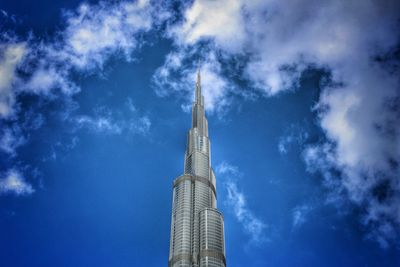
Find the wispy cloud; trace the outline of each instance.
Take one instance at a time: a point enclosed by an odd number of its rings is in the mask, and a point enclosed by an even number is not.
[[[39,113],[35,113],[28,111],[26,111],[23,117],[19,121],[17,120],[8,121],[8,123],[3,123],[0,119],[0,152],[4,153],[9,157],[13,157],[17,155],[17,149],[21,146],[25,144],[29,141],[29,136],[26,136],[25,133],[34,131],[41,127],[45,123],[43,116]]]
[[[313,208],[309,205],[299,205],[301,206],[296,206],[292,211],[292,224],[293,228],[297,228],[306,223],[308,214],[309,214],[312,209]]]
[[[324,185],[330,189],[330,193],[327,198],[327,203],[341,207],[348,202],[355,204],[363,208],[363,213],[361,217],[361,223],[365,226],[366,238],[376,240],[384,249],[395,242],[399,234],[397,230],[400,223],[400,199],[399,195],[400,189],[397,181],[398,173],[395,167],[384,169],[380,169],[373,165],[363,165],[363,159],[357,159],[356,164],[352,166],[341,163],[343,161],[334,144],[326,142],[320,145],[312,145],[308,146],[303,155],[309,171],[322,173],[324,180]]]
[[[15,102],[15,93],[13,90],[13,84],[16,80],[16,70],[18,66],[22,61],[27,51],[26,43],[10,43],[0,43],[0,117],[7,117],[12,115]]]
[[[0,149],[10,157],[17,157],[16,148],[28,142],[25,138],[32,127],[26,127],[18,124],[26,115],[27,110],[19,110],[20,100],[20,95],[37,95],[41,98],[70,100],[71,96],[82,90],[73,77],[90,75],[96,72],[100,73],[110,57],[115,56],[131,61],[134,57],[134,53],[143,43],[142,35],[160,25],[169,15],[168,10],[162,9],[162,5],[144,0],[138,1],[123,1],[113,2],[101,1],[95,4],[83,3],[75,10],[65,10],[62,17],[64,27],[57,31],[55,35],[45,40],[40,40],[32,33],[27,40],[22,40],[11,32],[0,32],[0,121],[2,129],[0,133]],[[147,116],[136,116],[132,119],[124,120],[115,117],[114,113],[109,114],[79,115],[75,118],[66,118],[74,123],[79,128],[84,128],[99,132],[106,132],[114,134],[126,131],[144,135],[148,133],[151,123]],[[15,182],[24,180],[12,170],[12,166],[8,166],[9,172],[14,174],[8,181]],[[1,10],[1,16],[10,17],[5,10]],[[26,192],[30,191],[29,187],[22,187]],[[3,183],[4,189],[7,184]]]
[[[295,144],[299,145],[303,145],[305,141],[306,141],[308,137],[308,133],[300,126],[296,125],[292,125],[284,132],[286,132],[284,135],[279,138],[278,147],[279,152],[282,154],[287,154],[289,150],[291,145]]]
[[[136,120],[131,119],[129,120],[115,120],[114,118],[106,116],[99,116],[93,117],[85,115],[81,115],[74,118],[78,128],[86,128],[93,131],[97,133],[120,134],[126,130],[132,133],[139,133],[144,135],[148,133],[151,123],[150,119],[146,116],[141,117]]]
[[[7,172],[4,176],[0,178],[0,195],[3,194],[13,194],[18,196],[29,195],[33,193],[34,191],[33,187],[28,183],[25,180],[21,173],[17,170],[12,169]]]
[[[220,176],[224,177],[224,185],[227,191],[227,195],[226,204],[231,208],[233,213],[238,221],[243,227],[245,232],[250,235],[251,239],[250,240],[252,244],[259,245],[268,239],[267,238],[265,232],[267,226],[261,219],[257,218],[248,206],[246,201],[246,197],[244,193],[239,190],[235,178],[241,175],[237,167],[230,164],[226,162],[223,162],[217,166],[216,171]]]
[[[146,115],[141,115],[132,103],[132,99],[128,99],[127,103],[125,107],[129,115],[128,116],[121,110],[111,110],[105,107],[99,107],[95,110],[93,115],[78,115],[71,117],[72,123],[77,129],[86,129],[97,133],[114,134],[118,135],[124,133],[146,135],[149,133],[151,125],[150,118]]]
[[[71,77],[72,72],[83,74],[91,73],[95,70],[101,70],[103,66],[112,55],[120,55],[128,61],[133,59],[133,52],[141,46],[142,42],[140,36],[144,33],[149,31],[168,17],[168,12],[159,8],[158,4],[152,4],[148,1],[141,0],[139,1],[124,1],[113,3],[102,1],[97,4],[82,3],[75,11],[65,11],[63,17],[65,21],[65,28],[57,32],[53,38],[46,41],[38,40],[32,37],[24,42],[17,42],[18,38],[7,32],[0,32],[0,116],[7,117],[11,115],[17,100],[17,95],[22,92],[32,94],[49,95],[53,97],[59,92],[69,95],[79,92],[80,88]],[[16,70],[22,65],[23,75],[18,74]]]
[[[13,126],[15,127],[4,128],[0,135],[0,150],[10,155],[11,156],[15,156],[16,152],[16,148],[25,143],[26,140],[24,136],[21,135],[21,128],[17,126]]]
[[[243,175],[239,172],[239,168],[236,166],[230,164],[224,161],[223,162],[216,166],[216,172],[221,175],[232,175],[235,177],[237,177]]]
[[[228,197],[227,201],[228,205],[232,208],[235,216],[237,220],[241,223],[245,230],[251,237],[251,242],[256,244],[260,244],[266,240],[265,231],[267,225],[254,215],[247,205],[246,200],[244,193],[239,191],[235,182],[231,182],[226,183],[226,188],[228,193]]]
[[[113,122],[111,118],[110,117],[100,116],[96,117],[92,117],[85,115],[80,115],[82,116],[78,116],[74,119],[76,120],[76,125],[80,128],[87,128],[96,132],[103,132],[115,134],[121,134],[122,130],[121,126],[117,123]]]
[[[90,73],[96,70],[101,70],[109,58],[115,54],[129,61],[133,59],[133,52],[142,45],[140,36],[144,33],[149,31],[164,18],[168,16],[166,11],[160,10],[156,12],[158,5],[151,5],[149,1],[141,0],[139,1],[123,1],[116,3],[102,1],[97,4],[82,3],[75,11],[65,11],[63,17],[66,27],[57,33],[57,38],[51,41],[38,43],[31,42],[33,56],[29,58],[33,63],[33,67],[30,71],[31,76],[22,87],[26,92],[47,94],[56,88],[67,94],[73,94],[79,91],[79,86],[75,84],[70,76],[73,71],[80,73]]]

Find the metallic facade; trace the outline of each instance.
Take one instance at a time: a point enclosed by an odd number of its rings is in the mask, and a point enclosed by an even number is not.
[[[216,179],[210,163],[210,142],[208,136],[208,123],[205,116],[204,105],[204,98],[201,92],[201,86],[200,71],[197,75],[195,98],[192,109],[192,127],[188,132],[184,166],[184,174],[174,180],[173,187],[173,201],[169,261],[169,267],[226,267],[223,216],[217,209],[216,192]]]

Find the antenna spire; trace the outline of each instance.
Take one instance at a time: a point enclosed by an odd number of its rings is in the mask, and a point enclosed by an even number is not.
[[[197,71],[197,76],[196,89],[196,93],[195,100],[197,103],[201,103],[202,96],[201,91],[201,79],[200,70],[200,66],[198,66]]]

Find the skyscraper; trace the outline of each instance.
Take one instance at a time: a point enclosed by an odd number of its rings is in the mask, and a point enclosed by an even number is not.
[[[195,100],[192,107],[192,126],[188,133],[185,156],[184,169],[184,174],[176,178],[173,183],[173,201],[170,244],[169,263],[169,267],[226,267],[224,233],[224,223],[222,213],[217,209],[216,190],[216,180],[214,172],[211,166],[210,151],[210,143],[208,135],[208,123],[205,116],[204,105],[204,98],[201,92],[201,82],[200,71],[198,71],[197,78],[195,96]]]

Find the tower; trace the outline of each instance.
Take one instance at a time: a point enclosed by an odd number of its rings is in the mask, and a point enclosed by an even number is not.
[[[185,155],[184,168],[184,174],[176,178],[173,183],[173,201],[171,227],[169,262],[169,267],[226,267],[223,217],[221,213],[217,208],[216,189],[216,178],[213,170],[211,166],[210,151],[210,143],[208,135],[208,123],[205,116],[204,103],[204,98],[201,91],[201,83],[200,70],[198,70],[195,92],[195,100],[192,107],[192,126],[188,133]]]

